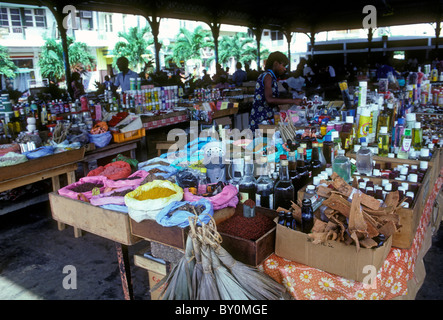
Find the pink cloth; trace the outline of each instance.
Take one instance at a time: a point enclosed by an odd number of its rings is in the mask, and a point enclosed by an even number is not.
[[[59,195],[67,197],[73,199],[78,200],[78,195],[82,194],[89,200],[92,196],[92,191],[84,192],[76,192],[72,190],[74,188],[79,185],[86,183],[103,184],[103,187],[100,188],[100,194],[104,191],[106,187],[107,177],[103,176],[92,176],[90,177],[84,177],[79,180],[79,181],[66,186],[58,190]]]
[[[127,178],[126,178],[119,180],[110,180],[110,179],[106,181],[106,187],[115,188],[127,187],[134,186],[139,186],[141,183],[149,173],[146,171],[142,170],[138,170],[132,174]],[[128,178],[139,177],[139,179],[130,179]]]
[[[214,210],[218,210],[222,209],[226,207],[236,207],[239,201],[238,196],[237,198],[238,191],[236,187],[229,184],[223,188],[222,192],[212,197],[205,197],[192,194],[186,187],[184,190],[184,201],[190,201],[194,202],[204,198],[208,199],[212,204]]]

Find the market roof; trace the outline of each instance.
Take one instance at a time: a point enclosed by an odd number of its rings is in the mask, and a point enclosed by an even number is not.
[[[429,23],[440,21],[443,7],[443,0],[378,0],[371,3],[365,0],[320,1],[306,0],[302,1],[294,0],[276,2],[259,0],[223,0],[219,1],[207,0],[128,0],[124,1],[110,0],[73,0],[68,2],[64,0],[6,0],[5,2],[35,5],[57,5],[61,8],[69,4],[75,6],[77,10],[82,10],[125,13],[188,20],[193,20],[254,27],[268,28],[272,30],[282,29],[292,32],[316,32],[362,28],[362,22],[367,14],[363,13],[363,8],[367,5],[373,5],[377,10],[377,20],[376,27],[422,23]]]

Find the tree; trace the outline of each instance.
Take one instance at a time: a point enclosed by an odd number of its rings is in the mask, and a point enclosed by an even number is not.
[[[4,76],[7,78],[15,78],[17,69],[19,69],[17,67],[10,58],[9,55],[9,49],[3,46],[0,46],[0,75]]]
[[[206,48],[213,48],[214,46],[212,39],[211,33],[207,30],[203,30],[203,26],[197,26],[193,32],[181,27],[174,43],[170,47],[171,55],[167,56],[165,60],[171,60],[176,63],[180,67],[182,67],[182,62],[192,59],[198,60],[202,61],[202,51]]]
[[[62,79],[65,75],[63,52],[61,41],[57,41],[54,39],[46,39],[46,40],[39,58],[38,64],[40,68],[42,76],[58,80]],[[85,43],[79,42],[74,42],[72,37],[67,37],[69,61],[71,73],[72,72],[86,73],[88,68],[94,68],[96,65],[95,57],[89,53],[89,48]]]
[[[150,63],[150,59],[146,58],[147,55],[153,55],[152,51],[147,47],[152,46],[154,42],[153,38],[148,38],[146,34],[151,34],[151,28],[147,26],[141,29],[137,27],[131,27],[127,33],[119,32],[118,35],[119,37],[124,39],[126,41],[120,41],[115,44],[113,51],[114,58],[113,62],[114,68],[116,65],[116,60],[120,57],[125,56],[129,61],[129,67],[132,69],[138,69],[148,63]]]

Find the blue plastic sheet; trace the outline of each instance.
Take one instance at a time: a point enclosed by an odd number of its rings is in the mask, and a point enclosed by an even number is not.
[[[187,203],[194,206],[202,205],[206,208],[203,213],[199,215],[200,221],[206,224],[211,220],[210,216],[213,216],[214,211],[212,205],[210,201],[204,198],[194,202],[184,201],[176,201],[172,202],[165,207],[157,214],[156,219],[157,223],[165,227],[169,227],[176,226],[183,228],[189,226],[189,222],[188,217],[196,216],[195,214],[184,210],[176,210],[171,216],[167,215]]]
[[[28,159],[35,159],[49,155],[52,155],[54,152],[54,147],[50,146],[45,146],[38,148],[31,151],[27,152],[24,153]]]
[[[94,145],[98,148],[104,147],[108,145],[112,139],[112,135],[110,131],[107,131],[107,132],[100,134],[88,134],[90,142],[96,144]]]

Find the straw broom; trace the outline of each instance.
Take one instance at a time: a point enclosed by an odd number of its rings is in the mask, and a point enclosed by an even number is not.
[[[248,292],[251,299],[265,300],[271,300],[284,299],[286,295],[286,290],[284,286],[278,283],[272,278],[255,268],[242,263],[236,260],[216,241],[207,242],[211,245],[212,255],[216,255],[237,281],[242,286],[244,290]],[[215,221],[211,218],[210,227],[210,232],[207,234],[215,239],[221,236],[217,232],[215,225]]]

